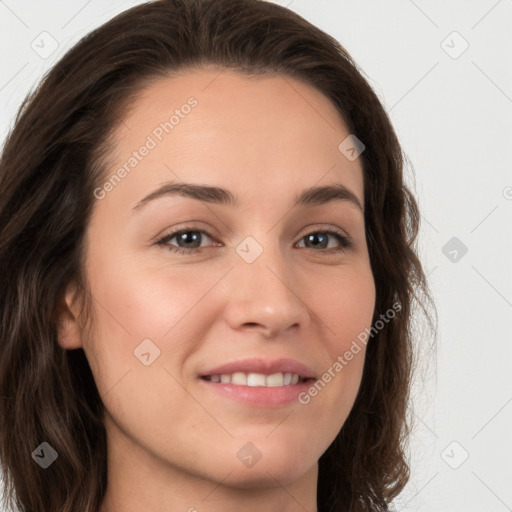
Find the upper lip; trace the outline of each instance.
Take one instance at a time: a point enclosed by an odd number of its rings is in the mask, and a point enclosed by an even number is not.
[[[305,364],[290,358],[272,359],[252,358],[229,362],[200,373],[201,377],[214,375],[231,374],[238,372],[249,373],[257,373],[267,375],[278,373],[288,373],[297,374],[303,378],[314,378],[315,374],[313,370]]]

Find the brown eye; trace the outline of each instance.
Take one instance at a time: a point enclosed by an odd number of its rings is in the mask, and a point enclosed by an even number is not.
[[[205,234],[207,238],[212,238],[206,231],[189,228],[184,228],[162,237],[157,243],[158,245],[166,246],[169,250],[181,253],[194,252],[198,252],[202,249],[201,244]],[[168,243],[176,237],[176,244],[170,244]]]
[[[314,231],[304,236],[301,240],[306,240],[306,248],[313,249],[318,248],[330,251],[332,250],[336,251],[342,251],[349,248],[353,245],[352,241],[344,235],[334,230],[325,230],[323,231]],[[328,248],[329,241],[329,237],[336,239],[341,247],[342,248]]]

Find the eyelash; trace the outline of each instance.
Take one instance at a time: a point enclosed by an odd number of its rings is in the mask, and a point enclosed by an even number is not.
[[[168,245],[167,242],[178,235],[191,232],[203,233],[213,240],[215,238],[206,231],[192,227],[185,227],[164,236],[157,240],[156,245],[164,246],[171,252],[182,254],[188,254],[201,252],[201,250],[206,248],[193,248],[189,249]],[[339,249],[324,249],[320,251],[315,251],[315,249],[309,248],[315,252],[334,253],[338,253],[349,249],[353,246],[353,242],[349,237],[334,229],[322,230],[312,231],[304,235],[300,240],[304,239],[308,235],[320,233],[330,235],[337,239],[341,246]]]

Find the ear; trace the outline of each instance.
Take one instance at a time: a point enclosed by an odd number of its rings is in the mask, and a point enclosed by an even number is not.
[[[73,282],[68,285],[61,301],[57,307],[57,331],[59,344],[62,348],[70,350],[83,347],[82,338],[82,333],[78,316],[78,309],[77,304],[73,303],[73,299],[77,289],[77,283]]]

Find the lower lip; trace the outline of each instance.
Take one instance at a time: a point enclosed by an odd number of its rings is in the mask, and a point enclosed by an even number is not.
[[[308,389],[314,381],[314,379],[310,379],[306,381],[291,385],[271,387],[237,385],[225,383],[217,383],[200,378],[201,382],[213,391],[243,403],[255,406],[271,408],[281,407],[294,402],[298,402],[298,395]]]

